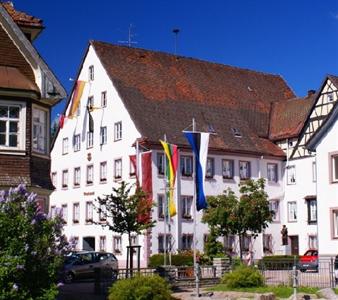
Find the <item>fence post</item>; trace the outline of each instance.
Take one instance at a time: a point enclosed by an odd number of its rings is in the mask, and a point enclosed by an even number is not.
[[[334,262],[332,257],[331,256],[330,265],[330,284],[331,288],[335,288],[336,283],[335,281],[334,266]]]
[[[294,300],[298,299],[297,298],[297,294],[298,278],[298,274],[296,265],[294,265],[293,268],[293,285],[294,291],[293,296],[294,294]]]

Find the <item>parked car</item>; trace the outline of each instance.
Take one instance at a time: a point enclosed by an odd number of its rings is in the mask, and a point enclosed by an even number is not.
[[[95,279],[95,269],[100,269],[101,274],[110,274],[112,277],[112,279],[116,279],[118,274],[118,263],[117,259],[114,254],[104,252],[86,251],[80,252],[74,252],[69,255],[65,257],[63,270],[62,271],[62,277],[65,283],[70,283],[75,280],[82,279]]]
[[[318,251],[315,249],[310,249],[305,252],[304,255],[299,257],[299,260],[298,267],[301,272],[304,272],[308,270],[313,270],[318,272]]]

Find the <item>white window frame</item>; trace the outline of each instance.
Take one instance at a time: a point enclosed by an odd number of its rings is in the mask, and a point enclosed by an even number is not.
[[[287,183],[288,185],[292,185],[296,184],[296,166],[294,165],[289,165],[291,166],[287,166]]]
[[[182,250],[191,250],[193,245],[193,234],[189,233],[184,233],[181,238],[182,244]]]
[[[297,212],[297,202],[295,201],[289,201],[288,203],[287,201],[288,222],[297,222]]]
[[[164,168],[164,164],[165,166],[164,160],[165,158],[164,153],[162,153],[158,152],[156,157],[157,159],[156,163],[157,167],[157,174],[161,176],[163,176],[165,171]]]
[[[182,176],[185,177],[192,177],[193,175],[194,169],[193,164],[193,160],[192,156],[188,155],[181,155],[180,158],[180,171]]]
[[[107,128],[106,126],[102,126],[101,128],[100,126],[100,145],[104,145],[107,144]]]
[[[187,220],[191,220],[192,218],[192,213],[193,197],[191,196],[183,196],[185,195],[181,196],[182,214],[182,219]]]
[[[91,201],[86,201],[85,214],[86,212],[85,216],[86,216],[85,222],[88,223],[92,223],[93,221],[93,210],[94,210],[93,206],[93,202]]]
[[[116,255],[121,255],[122,253],[122,236],[118,235],[114,235],[116,236],[113,236],[113,253]]]
[[[106,182],[107,182],[107,161],[103,161],[105,162],[100,162],[100,181],[101,183]]]
[[[64,155],[68,154],[69,150],[69,141],[68,137],[64,138],[63,137],[62,144],[62,154]]]
[[[316,234],[309,234],[308,237],[308,248],[311,249],[318,249],[318,238]]]
[[[100,205],[99,210],[100,208],[99,213],[99,218],[100,222],[106,222],[107,218],[107,210],[105,205]]]
[[[234,177],[234,160],[228,159],[222,159],[222,173],[223,179],[233,179]]]
[[[315,182],[317,181],[317,173],[316,162],[314,162],[316,161],[312,162],[312,181]]]
[[[93,108],[95,103],[95,100],[93,95],[92,95],[90,96],[89,96],[87,100],[87,104],[89,108]]]
[[[307,200],[308,220],[308,224],[316,224],[317,222],[317,200],[315,199],[311,199]]]
[[[75,224],[79,223],[80,219],[80,203],[78,202],[74,203],[73,204],[73,224]]]
[[[215,173],[215,159],[212,157],[207,157],[206,172],[206,178],[208,179],[212,179],[214,177]]]
[[[99,251],[104,251],[105,253],[106,249],[106,236],[100,236],[99,239]]]
[[[7,124],[6,129],[6,145],[4,146],[0,146],[0,150],[25,150],[26,148],[26,105],[24,102],[4,101],[0,101],[0,106],[12,106],[19,107],[19,118],[12,118],[18,121],[18,129],[17,146],[15,147],[9,147],[9,127]],[[3,120],[8,122],[10,118],[8,117],[6,118],[0,118],[0,120]]]
[[[274,199],[269,201],[269,210],[274,212],[273,218],[272,216],[272,221],[276,223],[280,222],[280,200],[276,199]]]
[[[235,250],[236,244],[236,240],[234,235],[227,235],[225,236],[224,237],[224,249],[228,252],[232,253],[235,252],[236,248]]]
[[[119,180],[122,179],[122,158],[119,158],[114,160],[114,178],[115,180]]]
[[[107,107],[107,91],[102,91],[101,94],[101,107],[103,108]]]
[[[94,65],[90,65],[88,68],[88,80],[90,81],[94,81],[95,76],[94,75]]]
[[[279,178],[278,177],[278,164],[276,163],[267,163],[267,179],[269,183],[277,183]]]
[[[88,185],[92,185],[94,182],[94,168],[93,164],[89,164],[91,165],[87,165],[86,172],[86,184]]]
[[[251,162],[249,161],[241,161],[243,160],[239,161],[239,174],[240,180],[247,180],[251,178]]]
[[[80,187],[81,179],[81,168],[79,167],[75,167],[74,169],[73,184],[74,187]]]
[[[86,142],[87,149],[93,148],[94,140],[94,136],[93,132],[88,131],[87,134],[87,144]]]
[[[163,194],[158,194],[157,199],[157,210],[158,214],[157,212],[158,219],[163,220],[165,216],[165,195]]]
[[[121,121],[114,123],[114,141],[117,141],[122,140],[122,121]]]
[[[49,110],[47,109],[33,104],[32,107],[32,126],[31,130],[32,134],[32,151],[36,153],[45,155],[49,153],[49,142],[50,144],[49,137],[50,128],[49,121]],[[41,112],[44,114],[44,122],[35,121],[34,116],[35,112],[39,112],[39,116]],[[37,126],[41,128],[42,128],[42,137],[34,137],[34,127]],[[39,144],[39,139],[43,139],[43,148],[41,149],[39,148],[40,142]]]
[[[168,253],[171,249],[172,245],[171,241],[172,239],[172,235],[167,233],[165,236],[163,233],[159,233],[158,236],[158,253],[164,253],[164,248],[165,238],[166,236],[166,244],[167,246],[166,249]]]
[[[67,189],[68,187],[68,180],[69,174],[68,169],[64,169],[66,170],[62,170],[62,189]]]
[[[57,188],[57,172],[52,172],[51,175],[51,180],[53,185],[56,190]]]
[[[263,234],[263,250],[264,254],[272,254],[273,252],[272,238],[272,234]]]
[[[81,150],[81,138],[80,134],[75,134],[73,137],[73,144],[74,152],[77,152]]]
[[[65,224],[67,224],[68,218],[68,208],[67,204],[62,204],[61,208],[62,210],[62,218]]]

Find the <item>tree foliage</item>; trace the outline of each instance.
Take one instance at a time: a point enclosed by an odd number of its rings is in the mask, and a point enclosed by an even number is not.
[[[57,292],[56,282],[57,282],[58,271],[62,263],[63,256],[62,254],[68,250],[68,244],[64,235],[62,235],[63,222],[61,217],[58,213],[55,218],[51,218],[42,211],[36,201],[36,195],[28,192],[22,184],[16,188],[0,192],[0,299],[55,299]]]
[[[238,198],[230,188],[221,195],[208,198],[208,207],[205,211],[203,217],[203,222],[207,223],[212,231],[221,236],[234,235],[238,235],[240,239],[240,253],[242,256],[242,249],[241,240],[248,232],[255,237],[265,229],[272,221],[273,214],[269,208],[268,196],[264,189],[265,188],[264,179],[258,179],[257,181],[251,180],[241,183],[239,188],[240,196]]]

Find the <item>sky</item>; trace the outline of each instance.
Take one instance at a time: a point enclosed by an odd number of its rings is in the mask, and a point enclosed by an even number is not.
[[[134,47],[174,53],[175,49],[175,39],[174,28],[180,29],[177,38],[177,54],[184,56],[281,75],[298,96],[305,96],[310,89],[318,90],[327,74],[338,75],[338,0],[332,0],[176,0],[103,0],[99,1],[79,0],[59,0],[55,1],[37,0],[13,0],[15,8],[42,19],[46,28],[33,44],[69,93],[74,82],[69,79],[75,78],[89,40],[97,40],[124,45],[121,41],[128,41],[128,27],[132,24],[132,41],[137,42]],[[62,111],[65,100],[53,109],[52,119]]]

